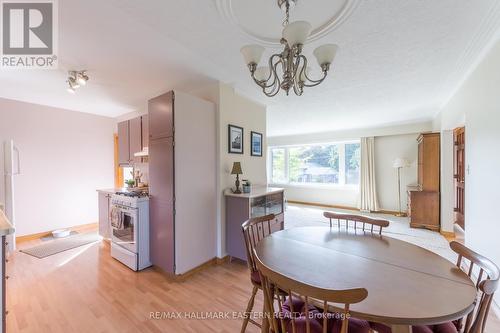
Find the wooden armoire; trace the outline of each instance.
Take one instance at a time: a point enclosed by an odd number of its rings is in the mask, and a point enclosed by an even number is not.
[[[409,202],[410,226],[416,228],[423,228],[440,231],[440,133],[424,133],[419,136],[417,140],[418,144],[418,186],[412,188],[409,192]]]

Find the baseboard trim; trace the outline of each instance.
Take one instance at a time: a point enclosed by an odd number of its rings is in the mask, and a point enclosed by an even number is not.
[[[442,235],[449,241],[454,240],[455,238],[455,234],[454,232],[442,231],[441,229],[440,234]]]
[[[52,231],[45,231],[47,232],[42,232],[38,233],[25,235],[16,237],[16,243],[20,243],[39,239],[50,236],[52,233]],[[96,222],[97,223],[92,223],[79,225],[67,228],[68,229],[72,231],[86,231],[99,228],[98,227],[98,223]]]
[[[216,260],[217,265],[221,265],[226,263],[230,261],[230,257],[231,256],[227,255],[221,258],[217,257]]]
[[[313,206],[323,207],[330,208],[335,208],[339,209],[352,210],[359,211],[359,209],[355,207],[346,206],[338,205],[334,205],[326,204],[316,203],[301,201],[291,200],[287,200],[287,203],[304,205]]]
[[[167,272],[157,266],[153,266],[153,269],[159,272],[165,276],[169,281],[176,282],[184,282],[190,277],[210,267],[223,264],[229,261],[230,257],[228,255],[222,258],[215,257],[211,259],[206,262],[201,264],[186,272],[181,274],[175,274]]]
[[[328,208],[332,208],[349,210],[360,211],[360,209],[356,207],[337,205],[326,204],[316,203],[301,201],[291,200],[287,200],[288,203],[295,204],[323,207]],[[400,212],[389,210],[378,210],[380,211],[375,211],[372,213],[386,214],[391,215],[395,215],[399,213]]]

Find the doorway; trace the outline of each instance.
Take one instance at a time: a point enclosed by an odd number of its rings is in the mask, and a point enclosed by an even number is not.
[[[454,173],[455,195],[455,223],[465,230],[465,220],[464,216],[465,210],[465,144],[465,127],[461,127],[454,130]]]

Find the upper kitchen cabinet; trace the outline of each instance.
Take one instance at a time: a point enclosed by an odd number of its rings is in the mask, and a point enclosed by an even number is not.
[[[130,147],[129,151],[131,162],[140,162],[142,158],[133,156],[136,153],[141,152],[142,148],[142,132],[141,117],[137,117],[129,120],[129,142]]]
[[[141,115],[142,133],[142,148],[145,149],[143,148],[149,147],[149,119],[148,115],[143,115],[142,117]]]
[[[118,159],[120,165],[129,165],[131,161],[130,152],[129,128],[129,121],[118,122]]]
[[[161,95],[152,99],[148,101],[149,117],[149,138],[154,140],[173,136],[173,130],[174,122],[173,118],[174,110],[173,102],[174,98],[174,92],[170,92]]]
[[[144,147],[148,147],[148,137],[149,129],[148,116],[146,115],[141,117],[137,117],[130,120],[118,123],[118,142],[119,164],[122,165],[130,165],[135,162],[141,162],[141,157],[135,157],[134,154],[142,151]]]

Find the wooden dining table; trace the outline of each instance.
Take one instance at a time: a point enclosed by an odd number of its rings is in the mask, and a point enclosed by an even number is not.
[[[368,292],[368,297],[361,302],[350,306],[350,314],[354,317],[391,326],[393,333],[412,333],[412,325],[431,325],[459,319],[471,311],[476,297],[476,288],[470,278],[450,261],[434,253],[416,245],[387,236],[351,229],[349,230],[325,227],[298,227],[273,233],[256,244],[256,254],[263,264],[275,271],[292,279],[324,289],[339,290],[355,288],[365,288]],[[332,304],[332,310],[343,310],[343,305]],[[268,326],[264,323],[262,331],[267,333]]]

